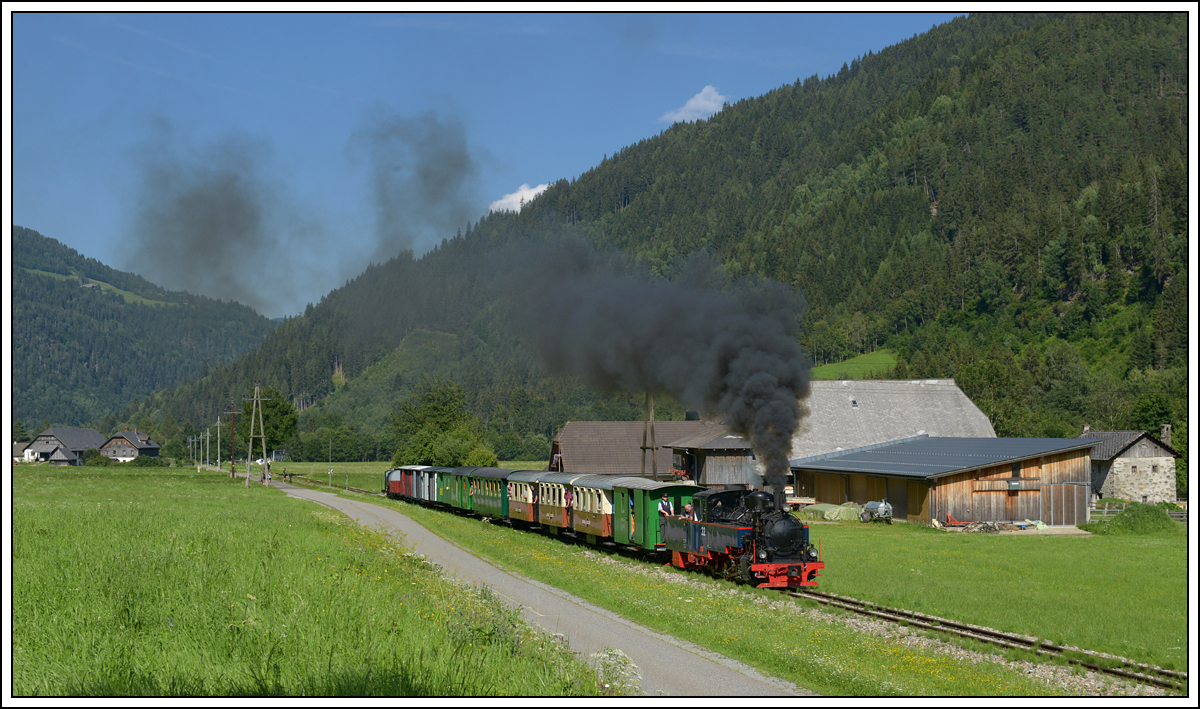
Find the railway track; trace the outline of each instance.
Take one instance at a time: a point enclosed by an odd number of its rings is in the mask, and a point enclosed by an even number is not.
[[[911,626],[953,634],[1004,647],[1031,651],[1037,654],[1060,658],[1068,663],[1106,674],[1175,691],[1186,691],[1187,674],[1159,668],[1114,657],[1102,658],[1121,663],[1121,667],[1112,667],[1078,658],[1078,654],[1095,655],[1099,661],[1102,657],[1094,653],[1055,645],[1035,638],[962,623],[910,611],[888,608],[850,598],[815,591],[787,592],[792,596],[816,601],[822,604],[840,608],[859,614],[895,623],[905,623]]]

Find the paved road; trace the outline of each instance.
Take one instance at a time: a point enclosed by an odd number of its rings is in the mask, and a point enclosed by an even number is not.
[[[275,481],[273,485],[294,497],[312,501],[342,512],[363,525],[401,531],[415,550],[467,584],[484,584],[515,607],[519,607],[525,619],[553,633],[563,635],[574,650],[586,657],[606,647],[621,649],[632,659],[642,675],[640,686],[647,695],[756,696],[781,695],[809,695],[813,694],[788,682],[763,676],[754,669],[681,640],[638,627],[629,621],[560,590],[494,566],[430,532],[409,518],[389,508]]]

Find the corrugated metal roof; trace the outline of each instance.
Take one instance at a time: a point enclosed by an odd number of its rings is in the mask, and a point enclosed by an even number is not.
[[[812,459],[798,459],[791,467],[824,472],[870,474],[885,476],[916,478],[934,478],[974,469],[999,465],[1032,457],[1089,448],[1091,443],[1077,439],[1045,438],[981,438],[924,437],[902,443],[839,453]]]
[[[1084,439],[1094,439],[1098,441],[1093,448],[1091,456],[1093,460],[1109,461],[1117,457],[1139,440],[1144,437],[1153,441],[1158,445],[1180,457],[1176,451],[1148,432],[1144,431],[1098,431],[1092,430],[1082,434],[1077,438]]]
[[[563,468],[580,473],[635,476],[642,474],[642,446],[644,423],[640,421],[629,422],[569,422],[561,430],[556,440],[563,457]],[[655,440],[658,446],[655,457],[659,474],[665,474],[673,465],[672,449],[665,444],[702,432],[707,427],[702,421],[656,421],[655,426]],[[647,455],[645,468],[648,475],[652,469],[652,461]]]
[[[860,380],[811,382],[811,395],[803,402],[811,413],[801,420],[801,427],[793,441],[791,458],[803,458],[926,434],[932,437],[995,438],[995,432],[987,418],[950,378],[922,380]]]

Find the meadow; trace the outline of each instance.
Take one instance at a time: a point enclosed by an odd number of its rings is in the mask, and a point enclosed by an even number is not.
[[[952,533],[911,524],[875,525],[847,522],[810,525],[810,536],[821,539],[828,572],[821,579],[821,590],[898,607],[1109,653],[1178,670],[1188,667],[1187,535],[1179,534],[1128,536],[1002,535]]]
[[[12,575],[12,690],[15,696],[174,695],[346,696],[601,695],[596,672],[561,644],[529,627],[485,589],[448,585],[439,570],[408,551],[397,538],[367,530],[339,514],[285,496],[280,491],[190,469],[127,469],[21,466],[13,470]]]
[[[881,349],[873,352],[857,356],[841,362],[812,367],[810,377],[815,380],[832,380],[863,379],[874,374],[889,370],[895,366],[897,361],[894,355],[888,350]]]

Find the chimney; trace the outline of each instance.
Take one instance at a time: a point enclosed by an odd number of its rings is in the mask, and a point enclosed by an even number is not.
[[[1090,424],[1085,423],[1083,429],[1083,434],[1086,434],[1090,432]]]
[[[1160,440],[1166,445],[1171,447],[1171,428],[1172,428],[1170,424],[1162,424],[1161,429]]]

